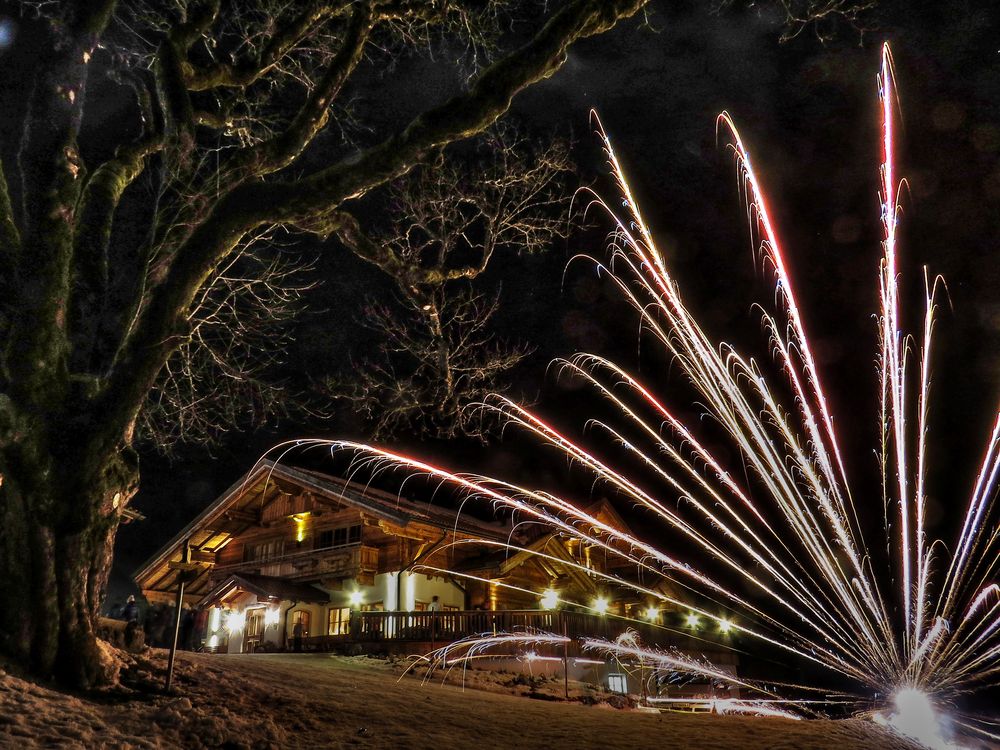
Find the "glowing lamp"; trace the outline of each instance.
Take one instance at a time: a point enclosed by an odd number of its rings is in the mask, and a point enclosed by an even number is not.
[[[733,629],[733,623],[729,620],[725,618],[721,618],[718,623],[720,632],[724,634],[728,634]]]
[[[243,629],[245,622],[245,612],[230,611],[225,617],[225,628],[231,633],[239,631]]]
[[[279,607],[268,607],[264,613],[264,622],[265,626],[270,626],[277,625],[279,621]]]
[[[654,607],[649,607],[645,612],[645,616],[647,620],[653,621],[657,620],[659,616],[659,610]]]
[[[356,607],[360,605],[363,601],[364,597],[363,593],[359,590],[355,590],[350,593],[349,598],[349,602],[352,607]]]
[[[609,601],[604,597],[598,597],[593,603],[592,607],[597,613],[601,615],[605,615],[609,608]]]
[[[544,591],[540,601],[541,608],[549,610],[554,609],[558,606],[559,598],[557,593],[554,589],[550,588]]]
[[[691,612],[686,615],[685,622],[686,626],[693,629],[697,628],[700,624],[700,618],[695,612]]]
[[[293,520],[296,527],[295,538],[296,542],[300,543],[305,540],[306,530],[306,523],[308,514],[306,513],[293,515]]]

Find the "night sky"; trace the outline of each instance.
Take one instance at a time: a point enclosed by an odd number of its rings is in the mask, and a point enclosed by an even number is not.
[[[715,115],[731,111],[748,144],[773,212],[838,426],[860,509],[882,519],[876,460],[876,311],[879,248],[877,72],[882,41],[893,45],[902,117],[898,171],[909,183],[900,239],[906,298],[920,301],[923,263],[947,278],[952,309],[945,304],[939,322],[932,398],[932,507],[944,536],[963,508],[1000,393],[1000,11],[982,10],[986,3],[881,3],[863,33],[846,28],[824,44],[808,31],[783,44],[778,16],[742,6],[711,14],[708,3],[654,1],[648,25],[627,21],[610,34],[577,45],[560,73],[516,99],[515,115],[534,129],[573,135],[582,176],[614,199],[587,114],[598,110],[645,214],[691,309],[711,335],[759,355],[763,336],[750,304],[770,297],[769,278],[754,261],[731,154],[716,140]],[[544,372],[549,359],[588,349],[641,372],[671,403],[684,405],[690,395],[639,342],[636,319],[586,263],[564,268],[571,253],[601,253],[606,223],[539,256],[494,261],[484,285],[503,284],[498,333],[538,347],[520,369],[514,395],[535,401],[546,415],[571,414],[578,429],[584,396]],[[363,427],[345,410],[327,423],[284,424],[254,433],[233,433],[217,448],[186,448],[171,462],[152,454],[144,456],[142,487],[133,505],[148,518],[120,530],[111,596],[121,596],[135,568],[280,438],[321,436],[363,438]],[[299,321],[297,347],[288,353],[289,367],[312,378],[339,370],[365,345],[352,322],[366,294],[390,292],[385,279],[332,243],[316,247],[324,285],[313,294],[316,311]],[[485,448],[459,443],[428,443],[405,446],[453,467],[501,475],[523,483],[560,484],[565,465],[551,454],[515,437]],[[426,103],[449,95],[456,74],[440,64],[399,65],[381,93],[396,104],[383,117],[403,121]]]

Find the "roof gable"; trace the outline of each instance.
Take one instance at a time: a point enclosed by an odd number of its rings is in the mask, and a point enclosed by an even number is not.
[[[143,589],[155,574],[169,575],[169,560],[180,560],[185,541],[200,550],[213,553],[251,526],[259,524],[266,509],[281,495],[288,495],[290,490],[306,491],[321,502],[328,501],[351,507],[395,526],[404,527],[412,523],[424,524],[460,534],[489,539],[505,539],[509,528],[489,523],[428,503],[420,503],[347,480],[263,459],[210,504],[137,570],[134,577]]]

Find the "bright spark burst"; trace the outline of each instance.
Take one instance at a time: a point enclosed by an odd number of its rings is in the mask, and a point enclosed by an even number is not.
[[[919,340],[904,333],[901,320],[898,184],[894,169],[894,82],[889,48],[885,46],[878,78],[882,120],[881,208],[883,236],[879,281],[881,309],[878,314],[882,488],[887,533],[894,542],[895,577],[876,574],[857,513],[871,507],[854,499],[873,495],[867,487],[852,493],[827,400],[794,290],[787,261],[750,156],[730,115],[721,114],[718,126],[729,134],[745,188],[752,228],[777,283],[774,305],[757,306],[785,386],[773,389],[760,365],[726,342],[713,342],[688,310],[639,210],[609,140],[600,130],[627,216],[622,219],[595,195],[615,224],[606,265],[598,263],[697,392],[700,404],[739,450],[747,480],[727,472],[694,426],[683,423],[638,379],[613,362],[593,353],[558,361],[561,370],[580,377],[618,409],[620,425],[592,419],[590,432],[608,436],[632,459],[638,459],[666,490],[649,490],[529,410],[497,395],[485,406],[554,447],[628,501],[649,511],[704,552],[722,572],[707,569],[606,525],[561,497],[494,478],[457,474],[407,456],[348,441],[329,442],[333,449],[357,451],[359,469],[399,468],[429,476],[630,562],[644,575],[662,576],[723,605],[736,619],[682,601],[651,586],[632,586],[658,606],[688,611],[689,629],[704,620],[748,643],[755,638],[856,682],[858,710],[876,716],[879,701],[895,695],[895,705],[880,706],[905,724],[905,717],[929,715],[913,706],[918,701],[938,714],[949,711],[958,730],[1000,740],[1000,726],[994,718],[963,715],[956,706],[961,696],[1000,682],[1000,591],[996,582],[1000,529],[992,515],[1000,472],[1000,413],[990,436],[953,552],[927,538],[926,487],[930,355],[939,280],[924,275],[925,311]],[[678,672],[707,669],[674,656],[646,657]]]

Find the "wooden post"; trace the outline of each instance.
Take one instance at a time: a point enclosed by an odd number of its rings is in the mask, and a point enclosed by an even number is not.
[[[641,696],[643,705],[647,705],[647,693],[644,675],[644,659],[641,654],[639,657]]]
[[[182,613],[183,598],[185,586],[191,571],[199,567],[196,563],[192,563],[190,559],[190,540],[185,540],[182,550],[182,560],[178,562],[168,562],[169,567],[178,570],[178,588],[175,607],[175,614],[174,631],[168,658],[167,672],[164,691],[169,692],[171,688],[175,657],[179,635],[179,630]]]
[[[560,618],[562,622],[562,629],[563,635],[566,639],[564,643],[563,652],[564,680],[564,695],[567,700],[569,699],[568,680],[568,632],[565,613],[561,611],[560,614]]]

